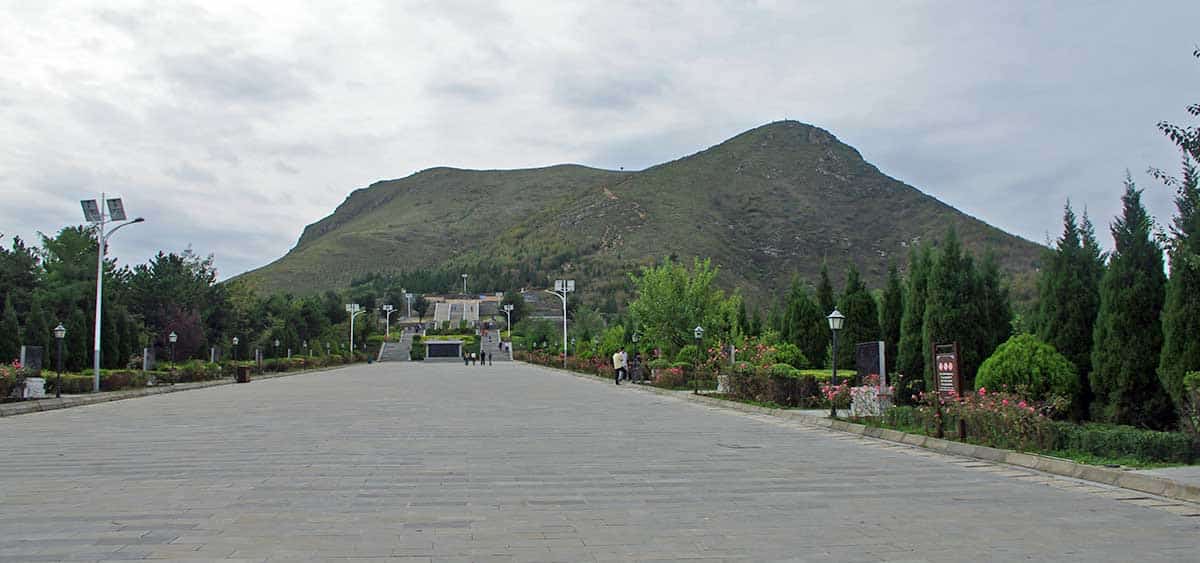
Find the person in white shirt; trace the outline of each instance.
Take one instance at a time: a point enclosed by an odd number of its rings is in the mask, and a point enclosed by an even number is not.
[[[612,359],[615,373],[614,380],[615,384],[619,385],[622,377],[626,373],[627,361],[623,347],[613,354]]]

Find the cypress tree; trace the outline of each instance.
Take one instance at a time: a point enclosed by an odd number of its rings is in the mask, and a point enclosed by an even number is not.
[[[19,359],[21,340],[19,325],[11,294],[5,297],[3,314],[0,318],[0,361],[7,364],[13,360]]]
[[[984,255],[978,271],[977,303],[980,321],[979,326],[979,351],[981,363],[993,354],[998,347],[1009,339],[1012,334],[1012,321],[1013,317],[1008,290],[1002,283],[1000,269],[994,254],[989,249]]]
[[[64,348],[64,360],[67,370],[79,372],[90,366],[89,361],[91,357],[92,342],[91,337],[92,328],[84,314],[80,309],[74,309],[66,326],[68,331]]]
[[[122,360],[120,350],[120,337],[118,332],[117,313],[105,311],[102,316],[103,328],[101,364],[106,369],[117,369],[123,367],[126,360]]]
[[[880,331],[878,309],[875,299],[863,283],[856,268],[852,264],[847,274],[845,290],[837,309],[845,316],[844,328],[839,335],[838,365],[849,370],[855,369],[856,344],[879,340]]]
[[[1037,335],[1039,339],[1051,345],[1075,366],[1080,391],[1072,406],[1072,418],[1084,418],[1088,412],[1091,396],[1088,374],[1091,369],[1092,333],[1099,307],[1099,280],[1103,270],[1103,255],[1095,238],[1092,226],[1085,216],[1081,227],[1068,201],[1064,211],[1064,230],[1053,251],[1049,252],[1039,283],[1039,309]]]
[[[823,365],[830,336],[827,321],[812,298],[809,289],[798,283],[794,283],[789,295],[788,310],[788,337],[787,341],[797,346],[809,361],[810,365],[819,366]]]
[[[818,305],[824,315],[830,314],[834,309],[836,304],[835,302],[834,291],[829,276],[827,264],[823,263],[821,268],[819,282],[816,289],[816,297]]]
[[[931,359],[933,352],[932,344],[959,342],[959,364],[965,390],[973,387],[975,371],[985,358],[981,357],[979,305],[976,301],[978,284],[973,259],[962,247],[955,230],[951,228],[930,270],[928,282],[923,335],[923,356]],[[933,390],[933,366],[927,361],[925,369],[926,390]]]
[[[1163,251],[1152,236],[1152,222],[1141,202],[1141,192],[1127,175],[1123,198],[1123,215],[1113,221],[1111,230],[1115,246],[1108,268],[1100,284],[1100,308],[1095,326],[1090,381],[1095,397],[1093,410],[1111,422],[1161,429],[1169,426],[1174,420],[1172,405],[1154,372],[1159,360],[1163,341],[1161,319],[1166,279],[1163,270]]]
[[[902,281],[897,268],[894,263],[889,266],[888,280],[884,292],[880,310],[880,319],[881,337],[885,342],[886,367],[889,373],[894,373],[897,365],[897,354],[901,333],[901,327],[904,310],[903,297],[904,291]]]
[[[896,373],[902,376],[896,378],[896,400],[902,403],[912,402],[912,396],[919,390],[918,381],[923,381],[926,359],[924,352],[923,336],[924,314],[927,297],[928,277],[932,259],[931,251],[928,245],[923,245],[919,248],[914,247],[910,250],[909,263],[909,272],[904,301],[904,310],[901,321],[900,343],[897,352]]]
[[[52,330],[47,323],[40,299],[36,298],[32,301],[30,310],[27,315],[24,330],[25,344],[43,347],[43,368],[52,368],[55,350],[53,346],[53,335]]]
[[[1197,185],[1197,171],[1193,164],[1185,160],[1183,180],[1180,184],[1175,202],[1177,209],[1171,230],[1170,261],[1170,276],[1163,313],[1163,347],[1158,371],[1161,382],[1174,401],[1179,404],[1184,394],[1183,378],[1187,372],[1200,370],[1200,190]]]

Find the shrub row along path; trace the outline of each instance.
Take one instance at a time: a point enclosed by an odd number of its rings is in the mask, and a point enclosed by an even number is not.
[[[456,363],[399,362],[369,365],[0,419],[0,561],[177,559],[182,560],[427,560],[602,561],[667,559],[709,560],[898,561],[1036,560],[1041,561],[1194,561],[1200,536],[1200,518],[1121,501],[1121,490],[1099,494],[1089,485],[993,467],[896,445],[875,444],[841,434],[711,407],[518,363],[466,367]]]

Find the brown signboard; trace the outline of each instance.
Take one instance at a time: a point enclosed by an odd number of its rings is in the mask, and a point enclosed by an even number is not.
[[[958,343],[934,344],[934,361],[936,377],[937,392],[946,396],[954,396],[962,393],[962,381],[959,366]]]

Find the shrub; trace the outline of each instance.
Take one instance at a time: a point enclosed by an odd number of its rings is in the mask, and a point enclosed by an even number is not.
[[[658,358],[648,362],[646,365],[652,369],[666,369],[672,366],[672,362],[664,358]]]
[[[773,377],[798,377],[798,369],[787,363],[777,363],[769,367],[769,374]]]
[[[802,369],[809,366],[809,361],[797,346],[789,343],[783,343],[776,346],[774,357],[774,361],[778,364],[787,364],[797,369]]]
[[[1180,432],[1162,432],[1139,429],[1134,427],[1103,424],[1092,424],[1080,425],[1067,422],[1055,422],[1056,439],[1052,449],[1066,452],[1090,454],[1100,457],[1115,458],[1130,457],[1145,461],[1179,463],[1192,463],[1197,457],[1196,444],[1187,434]]]
[[[682,368],[676,367],[672,367],[658,371],[652,383],[656,386],[668,388],[681,388],[689,385],[690,381]]]
[[[703,360],[699,349],[694,345],[689,344],[681,348],[675,359],[677,363],[687,364],[689,366],[694,366]]]
[[[996,352],[980,366],[976,379],[976,388],[1017,390],[1026,399],[1041,401],[1056,395],[1075,400],[1080,391],[1079,382],[1071,362],[1049,345],[1028,334],[1021,334],[1013,337],[997,348]]]

